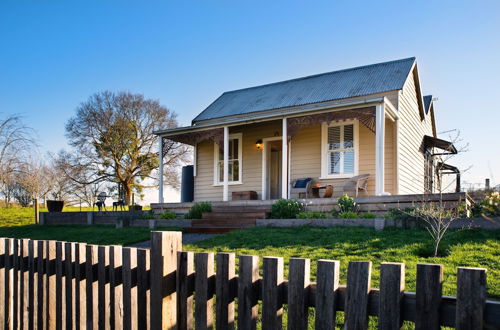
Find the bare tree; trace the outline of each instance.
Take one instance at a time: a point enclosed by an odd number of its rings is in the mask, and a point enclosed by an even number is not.
[[[69,160],[72,166],[94,174],[89,181],[80,181],[81,178],[73,177],[75,182],[87,184],[103,181],[120,183],[123,187],[127,203],[130,203],[131,196],[133,191],[139,192],[144,188],[157,186],[148,186],[143,182],[149,178],[153,178],[151,174],[158,166],[159,157],[157,138],[154,132],[160,129],[177,127],[176,114],[160,104],[157,100],[145,99],[143,95],[126,92],[113,93],[108,91],[103,91],[95,94],[79,106],[75,117],[71,118],[66,125],[67,136],[71,145],[75,151]],[[174,168],[185,161],[189,151],[187,147],[174,143],[167,151],[164,158],[167,166]],[[178,176],[171,176],[167,184],[176,187],[178,183]]]
[[[433,241],[433,256],[437,258],[439,251],[439,247],[450,226],[458,217],[458,210],[447,210],[443,204],[442,200],[438,203],[423,203],[416,207],[414,211],[409,214],[424,222],[425,226]]]
[[[20,116],[16,115],[12,115],[4,118],[0,118],[0,188],[8,207],[13,196],[15,183],[15,178],[20,172],[21,168],[25,162],[25,160],[33,150],[36,145],[34,135],[34,131],[30,128],[24,125]]]

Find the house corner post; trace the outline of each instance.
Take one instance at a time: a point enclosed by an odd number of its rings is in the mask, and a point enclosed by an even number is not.
[[[228,173],[229,167],[228,169],[229,159],[229,128],[228,126],[224,126],[223,157],[223,201],[228,201],[229,199],[229,195],[228,182],[229,180]]]
[[[158,203],[163,203],[164,201],[163,196],[164,176],[164,171],[163,167],[164,161],[163,156],[164,158],[163,151],[163,137],[159,136],[159,187],[159,192]]]
[[[287,199],[288,197],[288,166],[289,168],[288,159],[288,139],[287,122],[287,118],[283,118],[282,121],[282,177],[282,190],[281,194],[283,199]]]
[[[376,139],[375,148],[376,169],[375,184],[375,193],[380,196],[384,194],[384,182],[385,178],[384,174],[385,168],[384,170],[385,140],[385,107],[384,102],[376,105],[376,133],[375,141]]]

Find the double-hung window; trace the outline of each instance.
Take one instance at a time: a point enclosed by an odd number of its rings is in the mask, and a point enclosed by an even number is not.
[[[323,124],[322,131],[322,177],[326,178],[347,177],[356,175],[358,168],[358,126],[356,121],[351,121],[340,123],[334,123],[330,125]]]
[[[229,149],[228,172],[228,182],[232,184],[236,184],[241,183],[242,169],[241,165],[242,157],[242,134],[232,134],[229,138]],[[216,185],[222,184],[224,179],[224,153],[223,146],[219,147],[216,143],[215,145],[215,168],[214,179]]]

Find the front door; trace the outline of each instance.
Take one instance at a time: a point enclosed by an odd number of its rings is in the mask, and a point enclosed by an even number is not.
[[[280,139],[275,141],[268,141],[266,150],[268,151],[267,158],[267,172],[268,192],[267,199],[278,199],[281,197],[282,179],[282,143]]]

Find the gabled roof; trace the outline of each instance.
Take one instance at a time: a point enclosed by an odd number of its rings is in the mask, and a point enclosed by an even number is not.
[[[193,124],[200,121],[230,116],[315,103],[331,101],[402,89],[415,62],[415,57],[341,70],[269,84],[233,91],[225,92],[193,120]]]
[[[429,112],[431,108],[432,102],[433,102],[432,99],[433,98],[432,95],[427,95],[423,97],[424,101],[424,107],[426,116]]]

